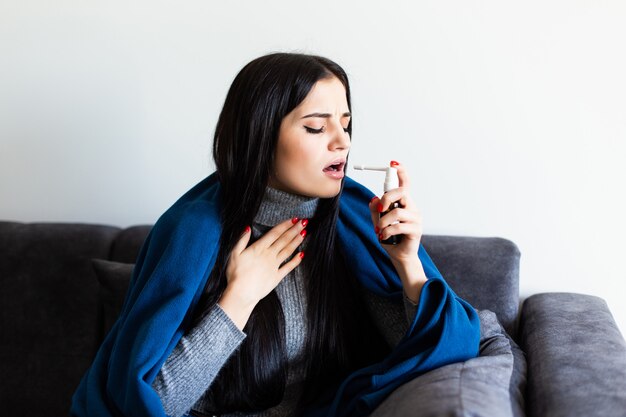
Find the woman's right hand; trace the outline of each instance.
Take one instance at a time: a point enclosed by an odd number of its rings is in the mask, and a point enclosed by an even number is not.
[[[303,252],[295,256],[288,262],[281,266],[283,262],[291,256],[303,240],[306,233],[305,227],[308,221],[295,218],[279,223],[248,247],[252,231],[247,229],[232,250],[226,270],[227,286],[221,298],[218,303],[238,326],[242,330],[254,307],[259,301],[270,293],[280,282],[287,275],[299,265],[303,257]]]

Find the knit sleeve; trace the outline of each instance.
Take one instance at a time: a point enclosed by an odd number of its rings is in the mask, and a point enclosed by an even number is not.
[[[362,287],[361,291],[370,314],[378,330],[383,336],[390,347],[395,347],[398,343],[406,334],[410,325],[413,321],[417,310],[417,305],[410,301],[407,296],[403,292],[403,302],[395,301],[385,297],[376,294]]]
[[[209,387],[229,358],[242,343],[246,336],[234,323],[217,303],[201,320],[197,326],[182,337],[161,368],[152,385],[162,401],[164,409],[168,416],[181,416],[188,412],[195,403]]]

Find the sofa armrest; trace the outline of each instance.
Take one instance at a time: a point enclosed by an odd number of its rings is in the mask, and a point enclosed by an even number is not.
[[[567,293],[544,293],[531,296],[523,304],[520,323],[521,345],[527,356],[528,375],[527,402],[529,416],[626,416],[626,343],[617,327],[605,301],[595,296]]]

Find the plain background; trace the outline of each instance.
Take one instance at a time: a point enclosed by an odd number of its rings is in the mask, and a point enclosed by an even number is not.
[[[626,5],[619,1],[404,1],[400,2],[328,1],[301,3],[286,0],[214,2],[208,1],[1,1],[0,17],[0,220],[84,222],[122,226],[151,223],[185,191],[214,170],[210,152],[214,127],[229,85],[242,66],[258,56],[275,51],[314,53],[327,56],[343,66],[351,78],[354,125],[350,163],[387,164],[391,158],[407,165],[412,181],[411,195],[421,209],[426,234],[505,237],[521,248],[521,295],[547,291],[583,292],[605,298],[624,334],[626,319],[624,254],[626,229],[626,53]],[[383,174],[357,171],[347,173],[377,193],[382,193]]]

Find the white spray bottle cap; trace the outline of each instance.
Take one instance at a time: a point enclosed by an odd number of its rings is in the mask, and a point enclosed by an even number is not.
[[[361,165],[354,165],[353,168],[357,170],[362,170],[385,171],[386,173],[384,188],[385,193],[392,189],[399,187],[399,182],[397,174],[397,169],[393,167],[376,167]]]

